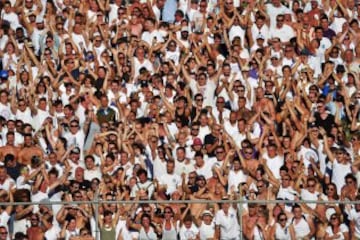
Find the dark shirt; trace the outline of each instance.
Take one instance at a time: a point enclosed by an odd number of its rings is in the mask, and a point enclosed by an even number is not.
[[[21,165],[17,163],[16,162],[16,166],[14,167],[6,167],[7,173],[8,175],[16,181],[16,180],[20,175],[20,169],[22,165]]]
[[[335,125],[335,119],[333,115],[328,113],[327,117],[324,119],[321,118],[319,113],[317,111],[314,116],[315,116],[315,122],[317,126],[322,127],[324,128],[327,133],[329,133],[331,132],[331,128]]]
[[[109,108],[100,108],[97,112],[97,116],[99,124],[101,124],[105,122],[115,122],[115,118],[116,114],[114,110],[113,109],[108,107]]]
[[[204,144],[206,145],[208,144],[213,145],[218,139],[218,138],[211,134],[209,134],[205,136],[204,140]],[[215,157],[215,152],[216,148],[211,152],[206,153],[208,154],[208,157]]]
[[[331,41],[333,37],[336,37],[336,34],[332,29],[328,28],[327,30],[323,30],[323,36],[327,38]]]

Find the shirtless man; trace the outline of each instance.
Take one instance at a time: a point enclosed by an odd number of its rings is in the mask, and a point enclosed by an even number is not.
[[[244,157],[241,159],[243,160],[242,162],[244,169],[248,171],[249,175],[255,178],[256,178],[258,166],[259,166],[259,161],[253,157],[254,153],[253,147],[249,146],[245,148],[244,149],[244,153],[243,151]]]
[[[248,204],[248,212],[246,213],[242,216],[243,232],[244,236],[247,237],[251,235],[253,231],[254,226],[255,226],[258,219],[257,215],[258,209],[257,205],[255,204]]]
[[[31,160],[33,156],[38,156],[41,160],[43,157],[43,153],[41,149],[32,142],[32,137],[30,134],[26,134],[25,136],[24,134],[24,146],[19,153],[18,158],[18,162],[21,164],[27,165],[31,164]]]
[[[271,120],[275,120],[275,110],[274,103],[270,100],[269,99],[264,97],[264,90],[262,87],[258,87],[257,89],[256,87],[256,96],[257,100],[254,104],[254,108],[255,112],[263,111],[265,114],[265,112],[268,113]]]
[[[4,161],[4,157],[8,154],[11,154],[15,156],[15,160],[18,156],[18,151],[19,153],[20,149],[19,147],[15,147],[15,136],[14,132],[9,132],[6,134],[6,138],[7,142],[5,146],[1,147],[0,148],[0,161],[2,162]]]

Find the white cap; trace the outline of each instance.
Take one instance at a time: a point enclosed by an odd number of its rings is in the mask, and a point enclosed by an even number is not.
[[[213,216],[212,212],[208,210],[204,210],[202,214],[202,216],[206,215],[210,215],[212,218]]]
[[[43,23],[44,22],[44,18],[42,16],[38,15],[36,18],[36,23]]]
[[[260,34],[258,34],[256,38],[257,39],[261,39],[265,40],[265,39],[264,35]]]

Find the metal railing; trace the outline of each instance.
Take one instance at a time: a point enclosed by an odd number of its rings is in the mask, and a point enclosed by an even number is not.
[[[360,204],[360,201],[340,200],[329,201],[321,200],[298,200],[294,201],[288,200],[246,200],[242,199],[226,200],[201,200],[199,199],[191,200],[131,200],[117,201],[119,200],[107,200],[95,199],[97,200],[81,201],[75,201],[67,202],[61,201],[39,202],[1,202],[0,206],[4,206],[31,205],[56,205],[79,204],[91,204],[96,206],[94,209],[94,214],[96,225],[95,233],[96,239],[100,239],[99,228],[98,224],[99,212],[99,206],[102,204],[121,204],[125,205],[130,204],[191,204],[198,203],[205,204],[224,203],[237,204],[238,208],[240,231],[240,239],[242,239],[242,220],[243,208],[243,204],[257,204],[261,205],[276,204],[315,204]]]

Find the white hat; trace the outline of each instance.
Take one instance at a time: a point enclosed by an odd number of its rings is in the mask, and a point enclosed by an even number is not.
[[[44,22],[44,18],[43,17],[38,15],[36,18],[36,23],[43,23]]]
[[[208,210],[204,210],[202,214],[202,216],[206,215],[210,215],[212,218],[213,216],[212,212]]]
[[[185,31],[189,32],[189,30],[187,26],[183,26],[181,29],[181,32]]]
[[[265,39],[264,35],[260,34],[258,34],[256,38],[257,39],[261,39],[265,40]]]

